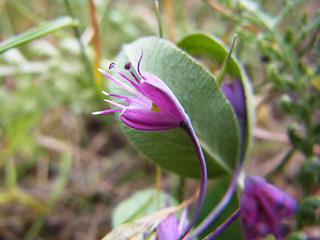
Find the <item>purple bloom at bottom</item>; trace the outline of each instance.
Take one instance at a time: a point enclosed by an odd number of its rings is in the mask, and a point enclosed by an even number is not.
[[[161,222],[158,226],[156,232],[157,230],[157,240],[177,240],[179,236],[180,235],[187,224],[187,211],[185,208],[182,213],[181,218],[179,222],[175,214],[170,214],[163,220]]]
[[[139,60],[137,70],[139,74],[138,76],[130,70],[131,64],[126,64],[125,68],[130,71],[133,80],[120,72],[117,73],[126,81],[130,83],[132,87],[118,80],[103,70],[99,69],[104,75],[124,89],[134,95],[126,96],[114,94],[110,94],[103,92],[106,96],[119,98],[124,100],[124,105],[106,99],[107,102],[119,108],[120,109],[109,109],[92,113],[93,115],[114,112],[120,112],[120,118],[124,123],[133,128],[141,130],[148,130],[152,131],[172,129],[180,126],[181,122],[185,121],[186,114],[183,108],[173,93],[165,83],[159,77],[147,72],[140,72],[139,68],[142,57],[142,55]],[[108,69],[112,68],[116,65],[112,63]]]
[[[243,233],[246,239],[253,240],[259,237],[264,237],[269,234],[273,234],[276,239],[282,239],[285,237],[281,227],[281,223],[282,219],[293,214],[297,205],[295,200],[288,194],[282,191],[273,185],[266,182],[266,180],[257,176],[248,176],[245,180],[244,190],[240,198],[241,216],[241,224]]]
[[[175,215],[176,214],[170,214],[158,225],[157,230],[157,240],[175,240],[177,239],[179,235],[178,228],[178,221]]]

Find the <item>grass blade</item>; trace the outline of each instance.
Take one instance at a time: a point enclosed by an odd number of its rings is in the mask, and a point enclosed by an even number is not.
[[[41,37],[63,28],[73,26],[77,24],[78,23],[74,19],[69,16],[60,16],[38,26],[25,31],[12,37],[7,39],[0,43],[0,54],[7,50],[11,48],[16,47],[30,41]]]

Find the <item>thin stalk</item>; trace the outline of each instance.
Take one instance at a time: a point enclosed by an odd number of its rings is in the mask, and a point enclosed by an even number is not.
[[[155,8],[158,24],[159,34],[160,38],[163,38],[163,32],[162,21],[159,8],[159,4],[158,0],[155,0]]]
[[[160,195],[161,185],[162,173],[161,166],[160,168],[157,164],[156,169],[156,206],[158,211],[160,208]]]
[[[223,197],[220,201],[216,206],[205,219],[202,223],[200,223],[196,229],[188,236],[191,239],[196,237],[204,231],[221,213],[229,203],[232,198],[234,193],[237,186],[239,176],[241,172],[242,165],[245,154],[245,136],[246,122],[245,118],[241,118],[239,119],[238,120],[238,124],[240,132],[240,145],[237,162],[236,168],[234,172],[233,176],[228,188]]]
[[[94,32],[92,39],[92,43],[94,50],[95,54],[94,61],[94,80],[97,88],[100,90],[102,89],[102,83],[101,76],[99,73],[98,69],[100,64],[101,54],[101,46],[99,30],[99,23],[98,25],[96,10],[93,0],[88,0],[89,4],[91,25]]]
[[[233,47],[234,49],[235,42],[237,38],[237,34],[235,34],[234,37],[232,44],[232,45],[226,59],[224,61],[222,65],[221,69],[219,73],[219,75],[218,75],[216,80],[219,85],[221,85],[227,68],[228,63],[232,53]]]
[[[229,203],[232,198],[233,195],[237,185],[237,181],[240,173],[241,167],[241,161],[238,161],[238,164],[230,184],[228,188],[223,197],[218,204],[205,219],[188,237],[190,239],[194,238],[200,234],[216,219]]]
[[[200,188],[197,205],[196,208],[194,215],[191,221],[190,222],[179,237],[178,240],[184,239],[191,229],[196,221],[198,217],[203,204],[206,192],[207,184],[207,173],[206,164],[202,149],[192,125],[189,117],[187,115],[185,119],[181,124],[181,128],[184,129],[189,136],[192,141],[193,144],[197,155],[200,169]]]
[[[83,61],[85,68],[89,78],[93,80],[94,76],[91,64],[89,59],[85,51],[85,47],[81,40],[81,36],[80,31],[78,26],[73,26],[73,28],[74,34],[77,40],[80,47],[82,61]],[[73,11],[69,2],[69,0],[64,0],[64,3],[66,7],[66,9],[69,15],[73,18],[75,18],[74,15]]]
[[[217,236],[225,229],[234,221],[239,217],[241,211],[239,207],[235,212],[233,212],[231,216],[216,229],[205,237],[203,240],[211,240],[215,238]]]
[[[168,33],[168,37],[170,41],[175,42],[175,24],[174,7],[174,1],[172,0],[164,0],[164,6],[166,17],[167,29]]]
[[[177,188],[176,193],[175,195],[177,200],[179,201],[177,202],[182,202],[184,198],[183,199],[183,194],[185,187],[185,177],[181,176],[179,178],[179,183]]]

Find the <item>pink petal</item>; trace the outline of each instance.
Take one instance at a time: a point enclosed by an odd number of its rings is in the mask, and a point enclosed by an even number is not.
[[[144,94],[148,96],[164,113],[170,117],[178,122],[182,122],[185,118],[185,112],[183,108],[173,93],[165,83],[160,79],[151,73],[143,72],[142,75],[144,77],[141,81],[140,86]]]
[[[130,127],[141,130],[148,130],[152,131],[161,130],[165,130],[174,128],[178,127],[180,123],[167,116],[167,115],[162,112],[157,112],[146,109],[131,107],[129,107],[124,109],[120,115],[121,120]]]
[[[178,230],[178,221],[175,215],[174,214],[170,214],[163,220],[161,222],[158,226],[157,229],[157,240],[175,240],[177,239],[179,235]]]
[[[127,98],[126,96],[125,102],[126,106],[130,107],[146,109],[147,110],[151,110],[152,106],[152,101],[150,100],[146,102],[146,101],[140,99],[140,98],[133,96],[128,96]]]
[[[275,210],[276,208],[276,213],[277,215],[280,219],[291,215],[293,214],[296,208],[296,203],[294,199],[288,194],[282,191],[278,188],[270,184],[266,184],[262,190],[261,191],[270,204],[270,206],[271,204]]]

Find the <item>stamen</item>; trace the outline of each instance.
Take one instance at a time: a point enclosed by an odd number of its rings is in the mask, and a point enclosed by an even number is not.
[[[127,70],[129,70],[130,69],[132,64],[130,63],[132,62],[129,62],[125,64],[124,68]]]
[[[140,81],[138,77],[134,74],[132,70],[130,70],[131,66],[132,66],[131,62],[129,62],[125,64],[125,69],[128,70],[129,70],[129,71],[134,79],[135,79],[138,84],[140,84]]]
[[[116,79],[112,76],[102,69],[99,68],[98,70],[106,76],[111,80],[120,86],[136,96],[145,102],[150,102],[151,100],[135,90],[123,83]]]
[[[93,115],[96,115],[108,113],[113,112],[120,112],[123,110],[121,109],[108,109],[106,110],[98,111],[90,113]]]
[[[124,96],[116,94],[108,94],[108,96],[113,97],[115,97],[127,100],[133,100],[133,99],[127,96]]]
[[[139,59],[137,67],[137,70],[140,76],[144,79],[145,79],[141,74],[140,69],[140,65],[143,55],[143,51],[142,49],[141,54],[140,59]]]
[[[140,84],[140,79],[130,70],[131,75],[132,75],[138,84]]]
[[[113,105],[122,109],[123,109],[125,108],[126,107],[113,101],[107,100],[109,99],[105,99],[103,100]]]
[[[103,94],[110,97],[115,97],[127,100],[131,100],[130,99],[132,100],[130,97],[116,94],[110,94],[105,91],[102,91]]]
[[[118,72],[119,75],[131,83],[131,85],[137,89],[138,91],[142,92],[140,86],[138,85],[129,78],[120,72]]]
[[[107,92],[103,90],[102,93],[107,96],[109,96],[109,92],[108,94]]]
[[[109,70],[113,68],[115,68],[115,63],[113,61],[109,66]]]

